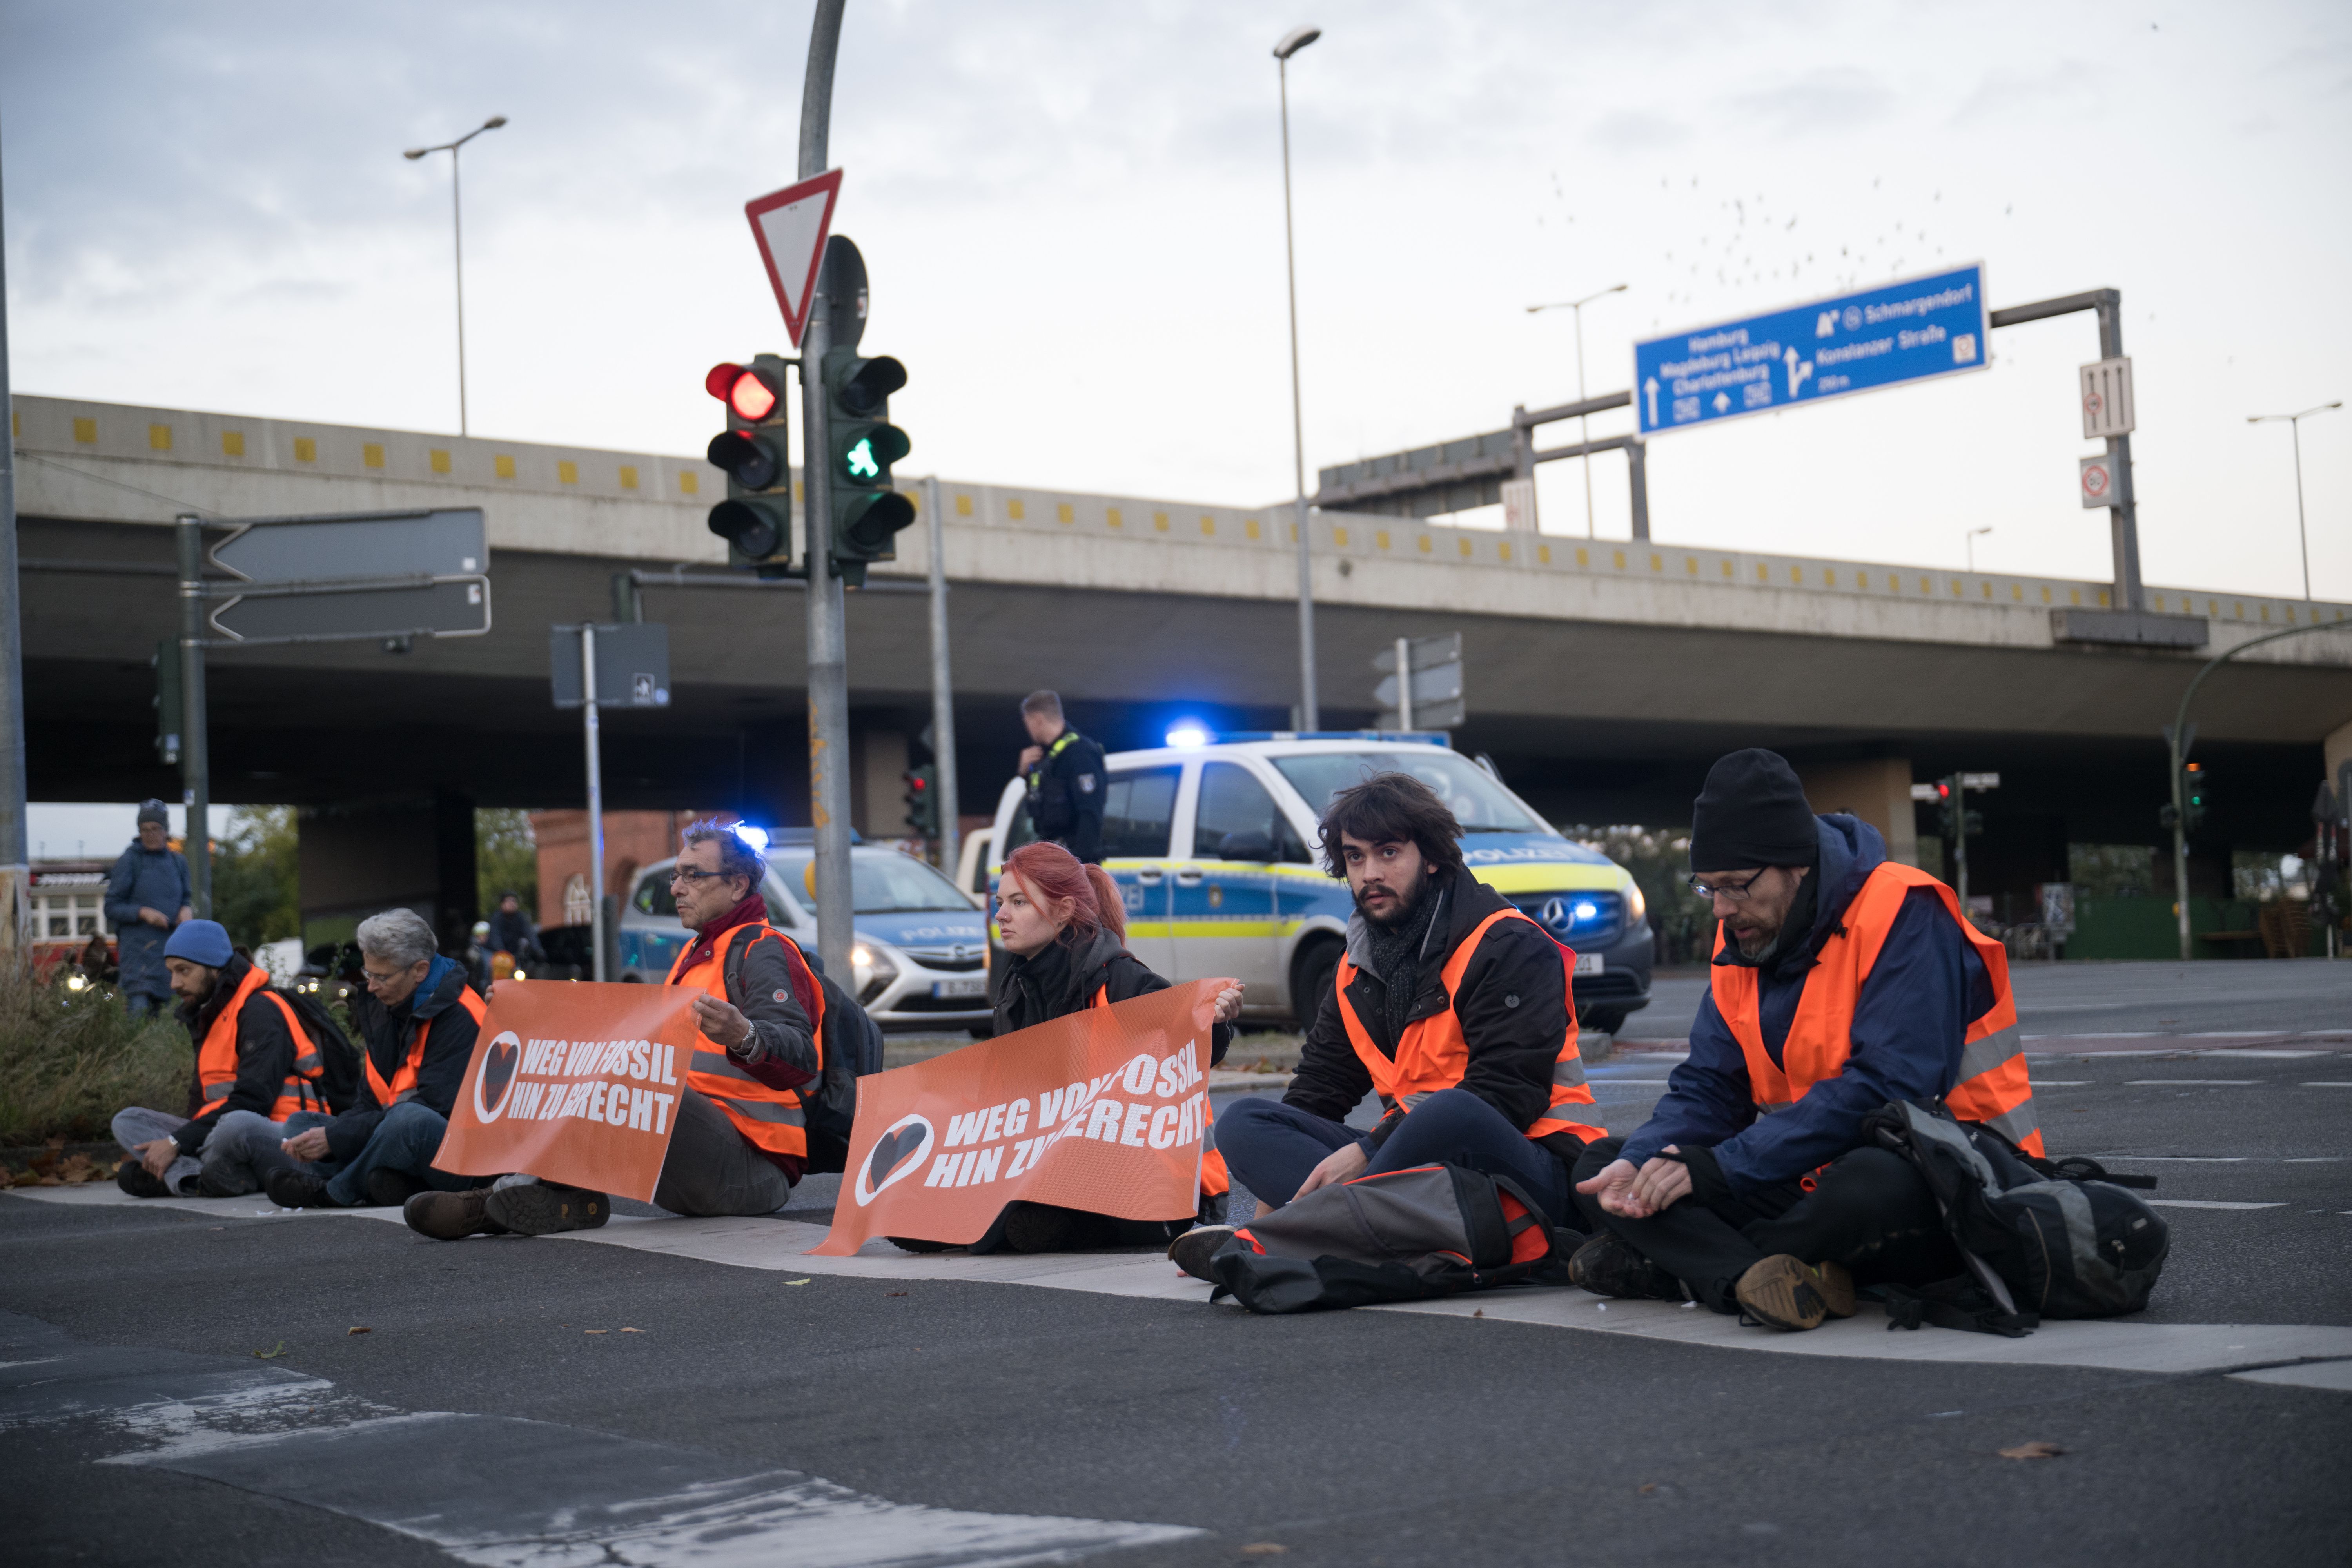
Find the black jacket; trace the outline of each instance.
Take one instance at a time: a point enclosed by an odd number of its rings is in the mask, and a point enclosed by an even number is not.
[[[1104,805],[1108,784],[1103,747],[1075,731],[1067,729],[1045,749],[1046,755],[1024,778],[1030,818],[1038,839],[1059,844],[1084,863],[1101,861]]]
[[[1106,990],[1114,1003],[1167,989],[1171,983],[1136,959],[1109,930],[1099,928],[1081,950],[1066,938],[1028,957],[1011,956],[999,981],[994,1028],[1000,1037],[1090,1007],[1097,994]],[[1212,1032],[1211,1066],[1222,1061],[1231,1042],[1231,1026],[1218,1023]]]
[[[1559,1047],[1569,1027],[1570,998],[1561,948],[1532,921],[1508,921],[1490,931],[1469,962],[1454,1005],[1468,1049],[1461,1087],[1485,1100],[1517,1129],[1528,1128],[1549,1106]],[[1336,990],[1326,1001],[1303,1042],[1300,1064],[1283,1102],[1333,1121],[1342,1121],[1374,1086],[1349,1039]],[[1408,1022],[1445,1012],[1448,1003],[1441,974],[1452,953],[1487,916],[1511,906],[1490,888],[1465,872],[1454,872],[1425,894],[1441,900],[1416,962],[1418,992]],[[1358,971],[1346,994],[1377,1048],[1393,1060],[1398,1042],[1388,1030],[1384,984],[1370,966],[1368,922],[1360,912],[1350,918],[1347,946]],[[1572,1162],[1584,1146],[1570,1134],[1558,1133],[1542,1141],[1556,1155]],[[1406,1112],[1390,1112],[1364,1141],[1376,1151]]]
[[[445,1118],[449,1115],[478,1040],[478,1025],[457,999],[467,984],[464,966],[444,956],[436,956],[425,977],[404,1002],[389,1009],[364,989],[353,996],[350,1008],[368,1058],[388,1086],[395,1079],[421,1022],[429,1026],[414,1100]],[[380,1104],[363,1068],[353,1107],[326,1126],[330,1157],[341,1163],[355,1158],[373,1136],[389,1106]]]
[[[218,1118],[233,1110],[251,1110],[267,1117],[274,1108],[287,1079],[294,1070],[298,1052],[283,1012],[257,991],[239,1013],[236,1032],[238,1067],[234,1087],[218,1109],[199,1118],[195,1113],[204,1103],[200,1071],[192,1075],[188,1110],[192,1119],[172,1135],[184,1154],[194,1155],[202,1149]],[[177,1014],[200,1058],[203,1040],[254,966],[246,957],[232,954],[229,963],[219,971],[211,994],[197,1005],[182,1005]]]

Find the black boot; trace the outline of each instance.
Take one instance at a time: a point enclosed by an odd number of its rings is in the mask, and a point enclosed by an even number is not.
[[[426,1190],[426,1184],[408,1173],[386,1168],[380,1168],[370,1173],[364,1184],[368,1205],[374,1206],[404,1206],[414,1196]]]
[[[1110,1246],[1118,1239],[1116,1222],[1107,1216],[1062,1206],[1016,1201],[1007,1205],[1003,1234],[1005,1249],[1022,1253],[1071,1252]]]
[[[116,1173],[118,1187],[126,1194],[136,1198],[153,1198],[173,1195],[164,1182],[149,1172],[140,1159],[134,1156],[122,1162]]]
[[[574,1187],[535,1182],[492,1190],[486,1201],[486,1216],[518,1235],[537,1236],[602,1226],[609,1216],[609,1201],[605,1194]]]
[[[422,1191],[410,1197],[404,1205],[404,1218],[412,1230],[436,1239],[452,1241],[474,1235],[508,1235],[506,1227],[488,1216],[486,1209],[490,1188],[486,1186],[461,1192]]]
[[[338,1206],[327,1196],[327,1181],[308,1172],[286,1169],[271,1172],[266,1179],[265,1191],[270,1201],[283,1209],[320,1208]]]

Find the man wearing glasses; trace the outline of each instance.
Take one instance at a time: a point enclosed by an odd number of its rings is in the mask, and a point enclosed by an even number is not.
[[[670,885],[680,920],[697,937],[675,965],[667,983],[698,991],[690,1005],[701,1035],[690,1055],[667,1157],[653,1198],[656,1206],[687,1215],[756,1215],[780,1209],[811,1162],[812,1134],[835,1171],[854,1118],[856,1047],[869,1026],[855,1000],[816,974],[790,938],[767,923],[763,858],[742,835],[713,821],[688,826]],[[606,1194],[522,1176],[502,1177],[483,1198],[420,1198],[408,1211],[413,1227],[450,1239],[476,1229],[543,1235],[602,1226],[610,1210]],[[429,1203],[435,1227],[418,1222]]]
[[[340,1115],[297,1114],[280,1126],[247,1114],[225,1120],[220,1135],[234,1138],[270,1199],[283,1208],[401,1205],[422,1193],[462,1193],[479,1179],[440,1172],[432,1167],[487,1008],[467,982],[465,966],[439,953],[430,924],[411,909],[396,908],[361,921],[356,931],[365,989],[350,1005],[364,1046],[356,1100]]]
[[[1960,1120],[1983,1123],[2034,1154],[2042,1152],[2001,946],[1966,923],[1951,891],[1927,874],[1888,859],[1881,834],[1850,815],[1814,816],[1791,767],[1773,752],[1748,749],[1717,761],[1695,805],[1690,883],[1720,921],[1709,989],[1691,1032],[1690,1050],[1648,1121],[1630,1138],[1595,1141],[1576,1165],[1577,1193],[1598,1234],[1570,1260],[1571,1279],[1600,1295],[1695,1301],[1782,1330],[1806,1330],[1853,1311],[1853,1282],[1925,1284],[1962,1272],[1931,1194],[1906,1159],[1862,1142],[1862,1119],[1891,1100],[1945,1099]]]

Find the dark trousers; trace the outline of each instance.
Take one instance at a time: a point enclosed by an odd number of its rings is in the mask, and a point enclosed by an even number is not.
[[[1576,1215],[1567,1165],[1511,1124],[1487,1103],[1468,1090],[1454,1089],[1435,1093],[1408,1113],[1372,1156],[1366,1175],[1435,1163],[1454,1164],[1512,1179],[1559,1225],[1574,1226]],[[1216,1143],[1234,1176],[1249,1192],[1273,1205],[1288,1202],[1324,1157],[1364,1136],[1355,1129],[1268,1099],[1250,1098],[1232,1101],[1216,1119]]]
[[[1887,1149],[1852,1150],[1810,1177],[1811,1191],[1795,1181],[1745,1194],[1726,1194],[1705,1203],[1687,1197],[1646,1220],[1606,1214],[1593,1196],[1577,1195],[1590,1225],[1613,1232],[1684,1283],[1696,1300],[1719,1313],[1739,1310],[1733,1289],[1747,1268],[1769,1257],[1786,1254],[1809,1263],[1834,1261],[1847,1267],[1860,1284],[1924,1284],[1962,1273],[1964,1265],[1944,1229],[1931,1193],[1912,1164]],[[1611,1137],[1590,1143],[1573,1171],[1576,1182],[1587,1181],[1617,1158],[1624,1140]]]

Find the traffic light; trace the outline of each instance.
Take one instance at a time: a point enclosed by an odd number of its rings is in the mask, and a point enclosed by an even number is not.
[[[895,559],[895,535],[916,521],[913,502],[892,489],[891,466],[911,449],[907,435],[887,422],[888,395],[907,384],[905,367],[894,357],[860,357],[853,348],[835,348],[823,357],[823,376],[828,405],[832,562],[845,584],[863,585],[867,563]]]
[[[913,837],[932,840],[940,836],[935,786],[936,770],[930,765],[908,770],[903,775],[906,826]]]
[[[729,542],[730,566],[756,568],[763,578],[788,575],[792,555],[792,505],[789,433],[784,403],[785,363],[776,355],[761,354],[747,366],[727,362],[713,367],[706,375],[705,389],[727,405],[728,429],[710,441],[706,458],[728,475],[728,499],[711,509],[707,526]]]
[[[2182,779],[2183,824],[2186,829],[2193,832],[2200,827],[2206,816],[2210,796],[2208,775],[2202,764],[2191,762],[2183,765]]]
[[[1958,837],[1958,825],[1956,814],[1953,786],[1948,779],[1936,784],[1937,805],[1939,837],[1949,842]]]

